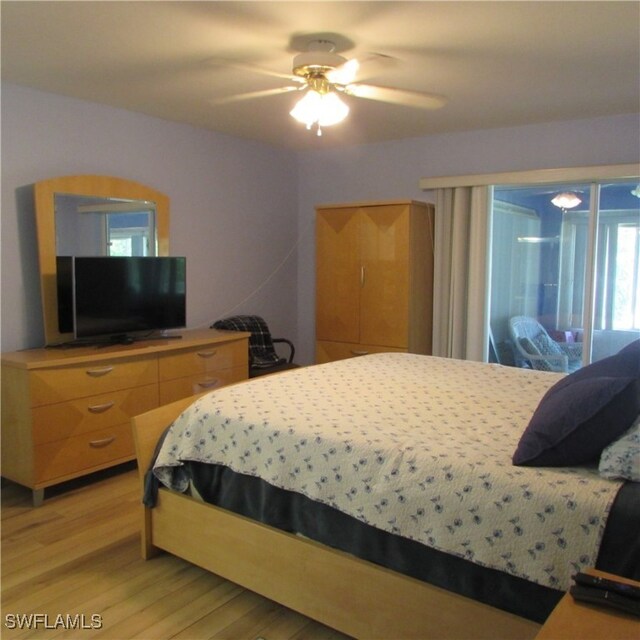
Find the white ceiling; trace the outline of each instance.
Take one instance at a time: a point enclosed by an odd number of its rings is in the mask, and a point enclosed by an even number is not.
[[[294,149],[304,149],[407,138],[442,132],[480,129],[640,112],[640,2],[485,1],[341,2],[224,2],[88,1],[39,2],[1,1],[2,78],[6,81]],[[210,63],[213,57],[253,64],[288,75],[298,37],[317,32],[334,33],[355,44],[341,53],[350,58],[373,52],[393,57],[371,77],[361,78],[367,83],[444,95],[449,100],[443,108],[433,111],[347,97],[352,112],[344,123],[325,130],[321,139],[287,114],[300,94],[290,93],[217,105],[210,102],[229,95],[279,87],[287,83],[277,77]]]

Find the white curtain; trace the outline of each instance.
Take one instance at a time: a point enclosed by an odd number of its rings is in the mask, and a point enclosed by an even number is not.
[[[436,190],[435,235],[433,355],[439,356],[487,362],[488,348],[489,316],[490,197],[492,189],[486,186],[443,188]]]

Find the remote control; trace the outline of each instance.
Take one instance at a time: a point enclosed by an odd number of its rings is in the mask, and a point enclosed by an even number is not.
[[[588,574],[584,573],[579,573],[572,577],[577,584],[607,591],[631,598],[636,600],[640,600],[640,587],[627,584],[617,581]]]
[[[616,593],[598,588],[588,587],[579,585],[575,585],[570,588],[570,592],[575,600],[587,602],[593,604],[601,605],[614,608],[636,616],[640,617],[640,601],[620,595]]]

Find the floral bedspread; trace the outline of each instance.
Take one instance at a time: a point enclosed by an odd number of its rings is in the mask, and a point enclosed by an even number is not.
[[[183,492],[189,481],[180,461],[191,460],[225,465],[237,472],[260,477],[274,486],[297,492],[340,510],[368,524],[483,565],[557,589],[568,589],[571,575],[595,563],[607,516],[621,482],[600,478],[596,469],[578,468],[537,469],[512,466],[511,455],[543,393],[563,375],[457,360],[389,352],[295,370],[220,389],[197,400],[172,425],[154,466],[154,473],[164,485]]]

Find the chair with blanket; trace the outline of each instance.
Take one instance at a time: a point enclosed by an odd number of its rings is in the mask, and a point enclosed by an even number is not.
[[[510,335],[513,343],[516,366],[527,367],[539,370],[569,373],[581,367],[582,361],[582,343],[560,343],[553,340],[542,325],[535,318],[526,316],[515,316],[510,319],[509,324]]]
[[[285,338],[272,338],[267,324],[264,319],[259,316],[240,315],[230,317],[214,322],[210,327],[221,330],[244,331],[252,333],[249,339],[249,377],[252,378],[299,367],[293,362],[295,348],[292,342]],[[275,349],[274,343],[282,343],[288,346],[289,350],[288,358],[283,358],[278,355]]]

